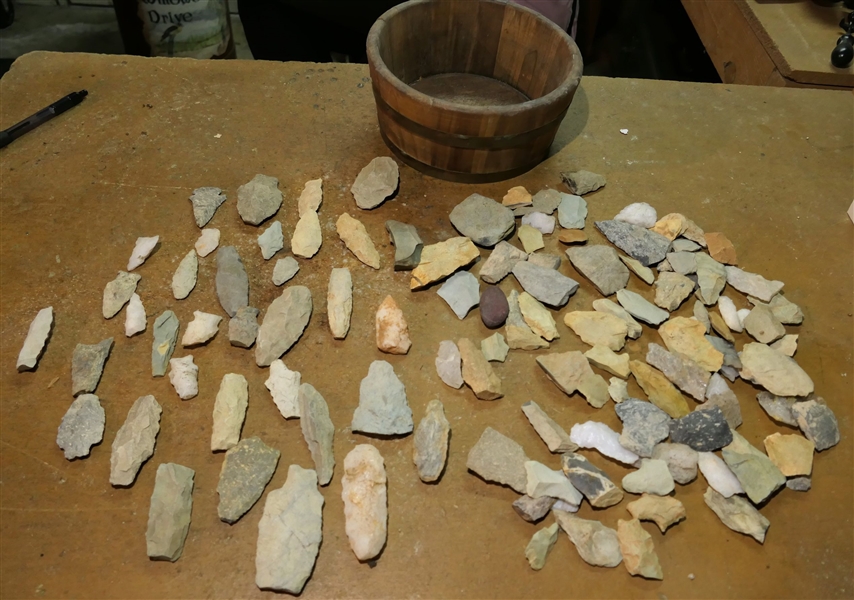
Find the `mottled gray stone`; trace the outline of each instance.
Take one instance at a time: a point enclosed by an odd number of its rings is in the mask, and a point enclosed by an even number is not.
[[[620,260],[618,254],[613,248],[603,245],[588,245],[568,248],[566,253],[574,268],[591,282],[604,296],[608,296],[626,287],[629,279],[629,270]]]
[[[542,189],[535,194],[532,198],[532,204],[530,212],[539,212],[550,216],[559,206],[564,194],[556,190],[550,189]]]
[[[798,399],[794,397],[786,397],[776,396],[764,390],[757,395],[757,399],[760,405],[765,411],[774,421],[794,427],[798,427],[797,418],[791,410]]]
[[[216,256],[217,267],[216,282],[216,290],[219,301],[222,307],[230,317],[234,316],[238,309],[249,304],[249,280],[242,261],[235,247],[231,246],[223,246],[218,249]]]
[[[258,533],[255,562],[256,571],[255,582],[258,588],[299,595],[313,570],[322,539],[322,513],[324,498],[317,488],[317,476],[315,471],[292,464],[289,468],[287,480],[280,489],[271,491],[266,497],[263,514],[258,524]]]
[[[733,441],[722,449],[722,454],[725,462],[736,476],[745,492],[754,504],[760,504],[786,483],[786,478],[775,464],[762,452],[753,446],[742,436],[736,432],[732,431]]]
[[[333,450],[334,426],[330,418],[328,406],[325,400],[315,388],[309,384],[303,382],[299,388],[298,400],[301,430],[314,462],[320,485],[325,486],[331,481],[335,464]]]
[[[593,507],[604,508],[618,504],[623,498],[623,491],[615,485],[605,472],[598,468],[583,456],[574,452],[570,452],[562,455],[561,459],[563,472],[573,485],[588,501]]]
[[[53,307],[47,307],[39,311],[29,326],[28,333],[17,359],[16,367],[19,372],[35,369],[47,343],[53,324]]]
[[[572,172],[561,172],[561,178],[573,194],[583,195],[597,190],[606,185],[606,177],[586,170],[579,170]]]
[[[555,307],[562,307],[568,302],[569,298],[578,289],[579,283],[561,274],[557,271],[526,262],[517,262],[512,272],[524,290],[543,303]]]
[[[196,188],[190,198],[193,208],[194,217],[198,227],[202,228],[211,220],[219,206],[226,201],[227,197],[223,194],[221,189],[216,187],[203,187]]]
[[[511,244],[505,241],[501,241],[494,248],[480,269],[479,275],[482,280],[488,283],[494,284],[499,282],[510,273],[515,265],[520,261],[526,261],[528,257],[527,253],[517,248]]]
[[[512,503],[515,512],[526,521],[533,523],[539,521],[549,513],[556,500],[547,496],[543,496],[539,498],[533,498],[527,495],[523,495]]]
[[[658,344],[649,343],[645,362],[659,370],[676,386],[699,402],[704,401],[706,389],[710,378],[710,373],[691,359],[677,354],[671,353]]]
[[[671,419],[669,415],[651,403],[633,398],[630,398],[616,405],[615,410],[623,424],[623,428],[619,440],[620,445],[642,457],[651,457],[655,446],[669,436]]]
[[[258,437],[252,437],[240,441],[237,445],[227,451],[221,469],[217,490],[219,496],[218,513],[220,520],[232,524],[239,520],[257,502],[274,473],[280,457],[280,452],[268,446]]]
[[[770,523],[767,518],[762,515],[745,499],[736,495],[726,498],[709,486],[704,495],[704,500],[706,504],[720,519],[725,525],[734,531],[753,537],[760,543],[764,543],[765,535]]]
[[[450,214],[450,220],[453,225],[460,233],[469,238],[477,245],[485,247],[491,247],[512,234],[515,229],[515,221],[513,213],[510,209],[491,199],[478,194],[472,194],[452,210]]]
[[[92,394],[82,394],[74,400],[65,414],[58,429],[56,441],[58,446],[64,451],[65,458],[69,460],[88,456],[92,446],[98,444],[102,441],[105,424],[105,412],[101,405],[97,396]]]
[[[668,312],[654,305],[638,294],[627,289],[617,290],[617,299],[620,304],[632,317],[653,325],[659,325],[670,317]]]
[[[273,271],[272,278],[273,284],[279,287],[294,277],[299,272],[299,265],[295,258],[291,256],[290,256],[277,260]]]
[[[152,375],[155,377],[163,377],[166,373],[167,367],[172,356],[177,342],[179,323],[177,316],[171,310],[167,310],[156,318],[153,328],[153,340],[151,361],[152,369]]]
[[[151,497],[146,535],[147,555],[151,560],[164,560],[173,562],[179,559],[182,553],[186,537],[190,526],[193,502],[192,498],[195,470],[173,463],[161,463],[157,470],[154,487]]]
[[[423,482],[436,482],[443,472],[448,452],[448,445],[450,434],[450,425],[445,415],[441,401],[434,399],[428,403],[425,416],[419,423],[416,429],[413,442],[413,461]]]
[[[670,248],[672,242],[663,236],[647,229],[625,222],[611,220],[609,221],[596,221],[595,225],[608,239],[612,243],[632,257],[648,267],[663,260]]]
[[[792,414],[795,418],[798,426],[807,438],[814,443],[817,451],[823,451],[839,443],[840,437],[837,420],[833,412],[821,397],[812,397],[806,401],[794,403],[791,408]]]
[[[95,391],[102,375],[105,364],[109,356],[113,343],[113,338],[108,338],[96,344],[92,345],[78,344],[73,352],[71,372],[72,376],[72,395],[76,396],[82,393],[90,393]]]
[[[285,289],[280,296],[273,301],[268,308],[258,332],[256,343],[256,364],[261,367],[268,366],[286,352],[298,341],[309,322],[312,311],[312,299],[310,290],[304,286],[290,286]]]
[[[118,314],[135,292],[137,284],[141,278],[139,274],[120,271],[115,279],[107,283],[103,292],[102,307],[102,314],[105,319],[109,319]]]
[[[672,312],[676,310],[688,297],[693,291],[695,287],[695,282],[685,276],[675,272],[666,272],[660,274],[654,284],[655,290],[655,304],[664,309]]]
[[[714,407],[720,408],[730,428],[734,430],[741,425],[743,421],[739,402],[735,393],[731,390],[722,376],[716,373],[712,376],[706,389],[705,398],[705,403],[698,408],[698,410],[708,410]]]
[[[237,208],[240,216],[245,223],[256,226],[275,214],[281,205],[282,201],[282,194],[278,188],[278,178],[257,174],[253,179],[238,188],[238,195]]]
[[[355,432],[379,435],[403,435],[411,433],[413,429],[412,412],[408,404],[404,386],[395,373],[391,364],[385,361],[378,360],[371,363],[367,376],[361,380],[359,404],[354,413],[350,428]]]
[[[476,444],[469,451],[466,464],[467,468],[487,481],[507,485],[522,495],[526,493],[527,479],[525,463],[529,460],[523,449],[519,444],[490,427],[487,427]]]
[[[699,457],[698,452],[688,446],[683,444],[662,442],[656,445],[652,454],[652,458],[662,460],[666,462],[671,475],[676,482],[683,485],[687,484],[696,479],[698,471],[698,463]]]
[[[673,420],[670,425],[670,437],[672,442],[685,444],[700,452],[712,452],[719,449],[732,442],[732,433],[722,411],[717,406],[707,410],[701,410],[695,411],[681,418]]]
[[[811,478],[807,476],[799,476],[797,477],[793,477],[787,480],[786,487],[794,491],[805,492],[811,490]]]
[[[394,267],[394,271],[412,270],[419,264],[423,247],[423,242],[418,234],[416,228],[412,225],[392,220],[388,220],[385,224],[386,229],[389,234],[390,240],[395,248]]]
[[[253,307],[247,306],[239,308],[229,322],[229,327],[228,331],[230,343],[233,346],[244,348],[250,348],[255,342],[258,332],[259,327],[257,321],[259,310]]]
[[[111,463],[110,482],[113,486],[128,486],[132,485],[142,464],[152,456],[160,426],[161,407],[152,394],[137,399],[129,411],[125,421],[118,431],[112,445],[110,463]]]
[[[583,229],[588,212],[587,202],[580,196],[575,195],[561,194],[561,201],[557,208],[558,212],[558,219],[561,227],[568,229]]]
[[[436,292],[450,307],[456,316],[461,320],[465,318],[469,311],[479,303],[480,297],[480,293],[479,284],[476,277],[467,271],[460,271],[448,278],[440,287]]]
[[[359,208],[364,209],[373,209],[381,204],[397,190],[399,182],[399,169],[397,164],[391,157],[375,157],[358,174],[350,190]]]

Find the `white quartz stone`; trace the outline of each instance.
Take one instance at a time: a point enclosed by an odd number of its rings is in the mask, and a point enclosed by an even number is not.
[[[539,212],[532,212],[522,217],[522,225],[529,225],[540,231],[542,233],[547,235],[553,233],[555,226],[555,217]]]
[[[639,460],[639,456],[619,445],[619,435],[602,422],[589,421],[572,426],[570,433],[570,440],[581,448],[592,448],[607,456],[631,466]]]
[[[125,332],[126,336],[130,337],[145,330],[147,325],[147,317],[144,307],[138,294],[134,293],[131,297],[126,309]]]
[[[205,257],[215,250],[218,247],[220,239],[220,230],[213,228],[202,229],[199,239],[195,242],[195,250],[199,257]]]
[[[154,236],[152,237],[141,237],[136,240],[136,243],[128,262],[127,269],[129,272],[142,265],[154,249],[159,240],[159,236]]]
[[[344,460],[344,474],[342,478],[342,497],[344,504],[345,528],[351,548],[358,559],[364,561],[375,558],[382,550],[386,542],[388,513],[387,498],[387,479],[383,458],[374,446],[362,443],[351,450]]]
[[[270,392],[274,402],[284,418],[300,417],[298,398],[298,393],[301,381],[301,373],[289,370],[282,360],[278,359],[272,362],[270,366],[270,373],[265,385]]]
[[[743,494],[744,490],[735,475],[721,458],[715,454],[710,452],[698,452],[698,465],[699,469],[710,486],[727,499],[735,494]]]
[[[182,346],[189,347],[203,344],[207,342],[216,335],[222,316],[198,311],[194,311],[194,319],[188,325],[182,338]]]
[[[751,309],[746,308],[737,310],[737,314],[741,328],[743,328],[745,318],[751,313]],[[738,330],[741,331],[741,329]]]
[[[579,505],[574,505],[563,500],[557,500],[552,506],[552,510],[556,510],[561,511],[573,513],[577,512],[579,508]]]
[[[724,321],[731,331],[737,332],[741,332],[744,330],[736,308],[732,300],[726,296],[721,295],[718,300],[718,308]]]
[[[647,203],[643,202],[639,202],[630,204],[621,210],[614,218],[614,220],[621,221],[646,228],[652,228],[655,224],[657,220],[657,214],[656,209]]]
[[[198,393],[198,366],[194,364],[192,354],[181,358],[173,358],[169,360],[170,366],[169,378],[179,397],[183,400],[187,400],[195,397]]]

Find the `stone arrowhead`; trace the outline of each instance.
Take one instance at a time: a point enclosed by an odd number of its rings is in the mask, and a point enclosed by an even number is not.
[[[223,376],[215,402],[213,413],[213,425],[211,439],[211,451],[217,451],[228,450],[238,444],[248,404],[248,383],[243,375],[230,373]]]
[[[263,514],[258,524],[258,534],[255,563],[256,571],[255,583],[259,588],[299,595],[313,570],[322,539],[322,513],[324,498],[317,488],[317,477],[316,472],[296,465],[290,465],[286,482],[280,489],[272,491],[266,497]]]
[[[217,264],[216,285],[217,296],[222,307],[230,317],[234,317],[238,309],[249,305],[249,280],[242,261],[235,247],[231,246],[219,247],[216,257]]]
[[[616,412],[623,424],[623,429],[619,441],[621,446],[643,457],[651,457],[657,444],[668,437],[670,432],[670,416],[652,403],[630,398],[615,407]]]
[[[344,503],[345,527],[351,548],[359,561],[365,561],[375,558],[382,550],[386,543],[388,514],[387,497],[387,478],[383,459],[376,447],[366,444],[357,445],[345,458],[342,482],[342,498]]]
[[[679,418],[689,414],[690,409],[686,400],[678,390],[658,371],[640,361],[630,361],[629,365],[633,375],[644,392],[652,403],[673,418]]]
[[[301,216],[295,228],[291,241],[291,250],[297,256],[305,258],[311,258],[318,252],[322,244],[322,231],[320,222],[317,213],[313,211],[306,211]]]
[[[298,399],[300,422],[301,430],[314,462],[320,485],[325,486],[331,481],[335,464],[333,449],[334,426],[329,415],[329,410],[326,401],[314,387],[306,383],[302,383],[299,388]]]
[[[409,335],[408,326],[402,311],[398,306],[393,297],[389,295],[384,300],[377,310],[375,318],[376,336],[376,345],[382,352],[399,355],[407,354],[412,344]]]
[[[132,406],[123,425],[120,427],[112,444],[110,482],[114,486],[128,486],[132,485],[142,464],[152,456],[160,426],[160,418],[162,410],[153,395],[147,395],[139,398]]]
[[[276,253],[284,247],[284,238],[281,221],[274,221],[256,238],[264,260],[268,260],[273,257]],[[302,256],[302,254],[294,252],[296,254]],[[300,227],[298,223],[297,230]],[[318,234],[319,232],[319,223],[318,225]],[[296,238],[296,230],[294,236]]]
[[[261,367],[268,366],[276,359],[280,357],[285,353],[298,341],[309,322],[312,311],[312,299],[310,290],[304,286],[290,286],[285,289],[280,296],[273,301],[268,308],[258,332],[256,343],[256,364]]]
[[[102,309],[102,313],[105,319],[109,319],[115,316],[124,306],[135,292],[138,281],[142,278],[139,274],[128,273],[124,271],[120,271],[116,278],[108,283],[105,287],[103,295]]]
[[[447,385],[455,389],[459,389],[463,385],[464,381],[462,377],[461,364],[461,356],[457,346],[453,341],[447,340],[443,340],[440,344],[438,353],[435,362],[437,373],[442,381]]]
[[[815,397],[804,402],[798,402],[792,405],[791,410],[798,426],[807,438],[815,444],[816,450],[822,451],[838,444],[840,440],[837,419],[832,411],[821,398]]]
[[[198,268],[198,258],[195,250],[191,250],[185,256],[179,264],[173,276],[171,285],[174,298],[178,300],[185,299],[191,292],[194,288],[197,282]]]
[[[17,370],[20,372],[35,369],[46,345],[52,329],[53,321],[53,307],[47,307],[39,311],[31,323],[26,338],[18,356],[17,363]]]
[[[435,399],[428,403],[425,416],[419,423],[415,432],[413,447],[413,461],[417,468],[421,480],[425,482],[433,482],[438,480],[444,469],[448,452],[448,445],[450,434],[450,425],[445,415],[442,403]]]
[[[257,174],[253,179],[238,188],[238,199],[237,206],[238,212],[245,223],[256,226],[272,216],[277,212],[282,202],[282,194],[278,188],[278,178]]]
[[[403,435],[411,433],[413,429],[412,412],[408,404],[404,386],[388,362],[379,360],[372,362],[367,376],[361,381],[359,404],[354,413],[351,427],[351,431],[379,435]]]
[[[101,405],[97,396],[92,394],[81,394],[74,401],[65,414],[59,427],[56,440],[59,447],[63,450],[66,459],[71,460],[88,456],[92,446],[102,442],[105,423],[105,412]]]
[[[212,187],[202,187],[194,190],[193,194],[189,198],[192,204],[194,216],[196,223],[199,228],[203,227],[211,220],[219,206],[226,201],[226,197],[220,188]]]
[[[351,187],[351,192],[359,209],[373,209],[381,204],[397,190],[399,182],[399,169],[397,164],[391,157],[375,157],[359,173]]]
[[[151,560],[165,560],[173,562],[180,558],[191,521],[192,505],[192,494],[194,483],[195,470],[173,463],[164,463],[158,466],[153,490],[150,501],[148,524],[146,534],[147,554]]]
[[[227,451],[221,469],[217,490],[219,496],[218,513],[220,520],[232,524],[239,520],[257,502],[274,473],[280,456],[280,452],[266,445],[257,437],[252,437],[243,440]]]
[[[339,236],[346,246],[361,262],[374,269],[379,269],[380,265],[380,257],[364,225],[359,221],[353,218],[347,213],[342,213],[336,223],[336,229]]]
[[[176,315],[170,309],[159,315],[155,321],[153,329],[153,338],[151,362],[152,368],[152,375],[155,377],[161,377],[165,375],[167,366],[173,354],[177,340],[179,327],[179,323]]]
[[[90,393],[95,391],[102,375],[104,367],[113,345],[113,338],[108,338],[96,344],[92,345],[77,344],[73,353],[71,370],[72,378],[72,395],[76,396],[82,393]]]

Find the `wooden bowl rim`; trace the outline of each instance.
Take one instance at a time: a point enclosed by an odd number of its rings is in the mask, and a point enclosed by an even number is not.
[[[511,105],[488,105],[476,107],[435,98],[413,88],[398,78],[388,67],[379,55],[378,38],[387,21],[393,18],[400,12],[407,10],[416,5],[433,3],[438,0],[410,0],[389,9],[378,18],[369,31],[366,47],[369,63],[390,84],[402,94],[411,96],[414,100],[441,109],[469,115],[482,115],[487,107],[491,116],[513,116],[523,112],[560,103],[566,96],[571,99],[580,82],[583,66],[580,50],[574,40],[556,24],[533,9],[505,0],[469,0],[483,3],[504,5],[516,10],[529,13],[555,31],[564,43],[568,44],[572,57],[572,67],[568,76],[560,85],[551,92],[542,97]]]

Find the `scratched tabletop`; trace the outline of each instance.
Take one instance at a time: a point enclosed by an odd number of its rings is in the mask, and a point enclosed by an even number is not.
[[[249,382],[249,407],[242,436],[258,436],[282,454],[267,491],[282,487],[290,464],[313,467],[297,420],[282,419],[264,386],[267,370],[256,367],[253,352],[230,346],[224,327],[208,345],[175,354],[193,354],[200,370],[198,397],[181,402],[167,379],[150,377],[152,317],[171,308],[185,328],[195,310],[222,314],[214,289],[215,255],[200,259],[198,285],[186,300],[174,301],[170,288],[172,273],[199,236],[188,197],[196,187],[217,186],[229,196],[209,225],[221,229],[223,245],[236,245],[250,276],[250,304],[263,310],[282,292],[270,282],[274,261],[263,261],[255,239],[261,230],[243,223],[236,212],[236,189],[258,173],[278,177],[285,200],[278,214],[288,240],[297,221],[296,200],[306,180],[323,177],[322,247],[292,281],[311,289],[315,309],[306,332],[283,359],[326,398],[335,428],[336,473],[323,493],[323,543],[303,597],[829,598],[854,596],[854,501],[852,320],[854,227],[845,214],[852,199],[853,102],[851,93],[584,77],[547,161],[513,180],[479,186],[443,182],[401,165],[399,194],[373,211],[358,210],[348,190],[357,173],[375,156],[390,155],[379,135],[367,66],[140,58],[77,54],[33,53],[19,59],[0,81],[0,126],[7,127],[73,90],[88,88],[89,96],[81,105],[0,150],[0,592],[3,598],[134,598],[273,597],[254,585],[255,546],[264,497],[233,526],[218,520],[216,487],[223,455],[210,452],[213,401],[224,373],[242,373]],[[660,214],[680,211],[707,231],[722,231],[734,242],[741,267],[785,282],[784,292],[805,313],[796,358],[838,417],[842,442],[815,457],[812,489],[805,494],[784,489],[760,510],[772,522],[764,546],[725,527],[703,503],[703,477],[675,490],[689,517],[662,535],[651,522],[642,525],[651,534],[665,574],[662,582],[631,577],[622,566],[607,570],[586,565],[563,533],[540,573],[529,569],[523,548],[540,527],[521,520],[512,510],[513,490],[486,482],[466,471],[465,456],[488,425],[518,441],[533,460],[559,466],[523,416],[520,405],[534,399],[565,428],[591,418],[621,428],[611,403],[597,411],[578,395],[563,395],[534,362],[539,352],[511,351],[506,363],[494,363],[506,396],[496,402],[478,401],[469,389],[453,390],[439,381],[433,363],[440,340],[487,337],[476,309],[460,322],[432,288],[410,293],[408,272],[393,272],[393,252],[383,222],[393,219],[414,224],[428,245],[456,235],[447,217],[452,207],[474,191],[499,200],[511,186],[564,189],[558,173],[582,167],[607,176],[607,187],[589,196],[588,243],[604,243],[592,221],[611,218],[629,202],[648,201]],[[404,383],[416,422],[434,397],[443,401],[452,431],[447,469],[438,485],[421,484],[412,461],[412,438],[375,439],[349,431],[360,382],[375,359],[388,360]],[[387,463],[389,514],[387,547],[374,565],[358,563],[344,532],[341,475],[344,456],[358,443],[374,443]],[[106,412],[105,438],[85,459],[68,462],[55,443],[57,427],[72,400],[70,370],[73,348],[113,336],[115,344],[96,392]],[[175,563],[149,561],[144,536],[156,468],[162,462],[176,462],[196,470],[192,521],[182,557]],[[152,393],[164,408],[154,455],[127,490],[109,485],[110,446],[133,401]],[[160,247],[137,272],[149,322],[144,335],[124,337],[124,312],[110,321],[101,316],[102,289],[126,264],[137,237],[160,235]],[[326,321],[326,288],[331,267],[349,266],[355,283],[352,327],[346,340],[333,340]],[[398,301],[408,321],[414,345],[407,356],[383,355],[374,341],[374,312],[387,293]],[[31,319],[46,305],[55,308],[55,328],[37,370],[18,374],[14,365]],[[344,211],[363,221],[382,255],[379,272],[360,264],[339,240],[333,224]],[[758,389],[740,380],[733,384],[745,420],[739,432],[758,448],[773,431],[795,432],[770,420],[755,400]],[[560,270],[582,284],[565,309],[554,312],[561,336],[549,351],[585,350],[584,344],[562,323],[565,311],[589,309],[598,292],[564,260]],[[578,514],[612,526],[628,517],[627,500],[604,511],[583,505]],[[632,358],[644,357],[648,342],[660,342],[655,328],[625,346]],[[629,471],[592,451],[585,454],[615,480]],[[653,291],[633,275],[628,288],[651,298]],[[545,252],[563,253],[556,235],[547,236]],[[510,276],[500,284],[505,294],[519,285]],[[675,314],[691,316],[689,300]],[[629,394],[646,398],[632,380]],[[730,291],[741,308],[745,297]]]

